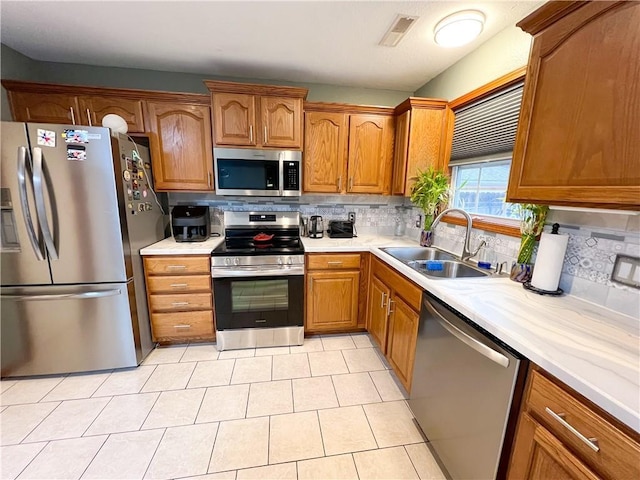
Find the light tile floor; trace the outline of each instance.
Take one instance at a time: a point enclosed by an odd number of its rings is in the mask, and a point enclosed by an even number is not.
[[[307,338],[302,346],[218,352],[212,344],[196,344],[155,349],[139,368],[107,372],[0,381],[0,478],[5,479],[144,479],[189,478],[203,480],[226,479],[439,479],[444,478],[416,427],[395,376],[366,333]]]

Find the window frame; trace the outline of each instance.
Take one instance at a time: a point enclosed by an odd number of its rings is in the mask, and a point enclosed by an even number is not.
[[[521,81],[525,78],[527,66],[524,66],[500,77],[449,102],[449,106],[452,112],[453,121],[449,122],[449,127],[448,137],[452,142],[453,136],[453,131],[455,120],[455,111]],[[470,214],[473,228],[515,237],[521,237],[520,225],[520,221],[518,220],[482,215],[483,214]],[[458,225],[466,225],[465,219],[461,216],[446,214],[441,221],[448,223]],[[453,179],[451,166],[447,164],[449,176]]]

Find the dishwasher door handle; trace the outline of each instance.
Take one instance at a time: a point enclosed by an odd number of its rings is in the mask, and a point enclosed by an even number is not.
[[[448,321],[443,315],[439,313],[431,303],[425,299],[423,303],[426,308],[433,314],[440,325],[459,340],[482,355],[505,368],[508,368],[510,361],[506,356],[472,337]]]

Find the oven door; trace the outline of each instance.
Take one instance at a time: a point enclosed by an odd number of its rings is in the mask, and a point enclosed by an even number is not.
[[[233,278],[213,278],[214,297],[216,320],[216,327],[218,331],[249,328],[265,328],[303,326],[304,290],[304,276],[300,275],[290,276],[260,276]]]

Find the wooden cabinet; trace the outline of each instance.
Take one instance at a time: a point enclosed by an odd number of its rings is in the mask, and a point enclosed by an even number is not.
[[[65,124],[82,124],[79,114],[80,112],[76,95],[61,93],[42,93],[8,90],[8,97],[11,108],[13,120],[21,122]]]
[[[348,115],[343,113],[305,111],[305,129],[303,186],[304,192],[333,193],[341,193],[346,176],[348,127]]]
[[[413,180],[418,170],[424,170],[429,167],[440,168],[446,168],[449,159],[451,147],[453,119],[453,113],[444,100],[427,99],[411,97],[396,108],[396,119],[395,146],[393,163],[392,194],[410,196]]]
[[[98,126],[102,126],[102,119],[108,114],[116,114],[124,118],[127,124],[129,134],[138,133],[142,133],[145,131],[143,110],[143,101],[134,99],[111,97],[89,96],[80,96],[78,99],[81,118],[86,117],[89,125]]]
[[[416,347],[422,289],[381,261],[373,257],[371,263],[367,315],[367,329],[386,357],[406,390],[410,393]]]
[[[210,110],[208,106],[198,104],[148,101],[147,106],[147,123],[150,133],[150,141],[155,189],[162,191],[185,190],[192,191],[213,191],[213,150],[211,138]]]
[[[156,342],[182,342],[192,340],[215,339],[215,331],[212,304],[212,292],[210,270],[210,256],[194,256],[144,256],[144,263],[147,291],[153,337]]]
[[[101,126],[103,117],[108,114],[117,114],[124,118],[127,123],[129,133],[144,133],[143,99],[137,98],[130,98],[125,95],[136,96],[131,90],[104,89],[89,87],[41,84],[25,82],[6,81],[1,82],[8,91],[8,96],[14,121],[49,123]]]
[[[392,117],[373,115],[359,115],[350,115],[349,126],[349,147],[347,176],[348,180],[347,191],[351,193],[390,193],[391,169],[393,154],[394,121]]]
[[[363,107],[355,105],[305,102],[305,138],[303,188],[305,192],[322,193],[367,193],[390,194],[390,188],[395,122],[393,116],[393,109],[382,107]]]
[[[528,67],[508,189],[507,200],[511,202],[539,203],[636,209],[640,206],[640,143],[638,132],[640,119],[640,2],[597,2],[548,2],[517,25],[534,36]]]
[[[212,113],[215,145],[222,146],[280,148],[298,150],[302,148],[303,112],[303,102],[308,90],[300,88],[212,81],[204,81],[212,94]]]
[[[361,285],[361,253],[338,253],[336,254],[306,254],[306,290],[305,301],[306,305],[305,326],[305,332],[324,332],[353,331],[358,328],[359,318],[359,300]]]
[[[508,474],[510,479],[608,479],[640,478],[640,435],[621,424],[570,388],[536,366],[532,366],[528,380],[523,405],[518,423]]]

